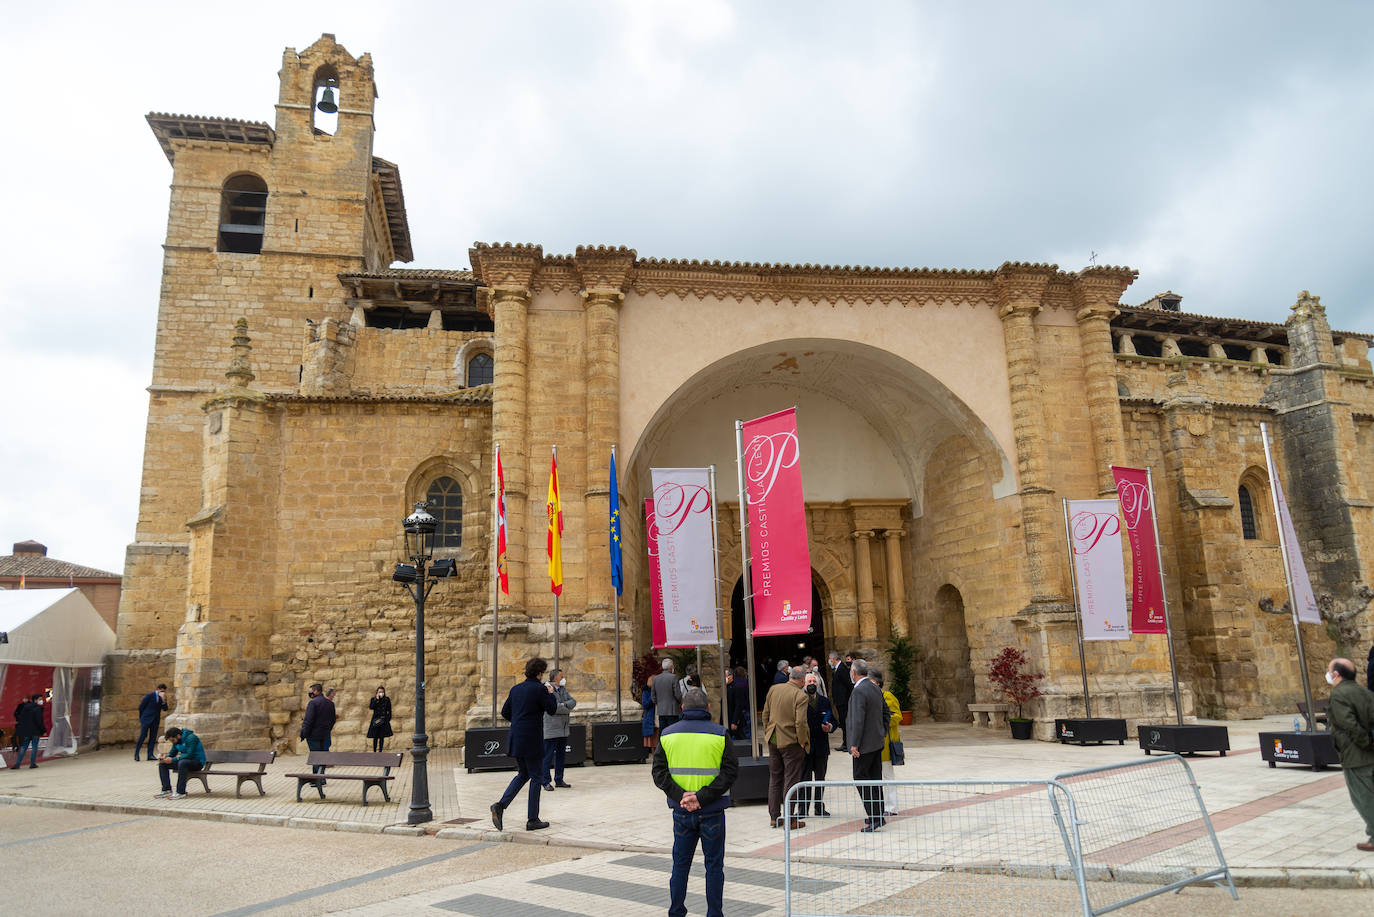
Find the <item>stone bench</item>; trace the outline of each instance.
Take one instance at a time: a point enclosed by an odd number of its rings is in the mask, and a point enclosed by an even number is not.
[[[988,704],[967,704],[967,709],[974,717],[974,724],[988,728],[1005,726],[1007,722],[1007,716],[1013,709],[1013,705],[1006,703],[992,703]]]

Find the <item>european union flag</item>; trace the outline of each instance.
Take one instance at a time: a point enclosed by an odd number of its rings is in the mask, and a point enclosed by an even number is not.
[[[621,531],[619,515],[619,498],[614,447],[611,452],[609,482],[609,542],[611,577],[613,586],[618,596],[623,594],[623,566],[621,544]]]

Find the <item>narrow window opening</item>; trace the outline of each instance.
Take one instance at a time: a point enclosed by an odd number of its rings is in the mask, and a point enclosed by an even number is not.
[[[1209,356],[1209,349],[1207,344],[1201,340],[1180,339],[1178,343],[1180,351],[1184,356],[1204,358]]]
[[[1140,335],[1134,338],[1135,347],[1138,355],[1148,357],[1163,357],[1162,341],[1152,336]]]
[[[313,286],[309,286],[308,289],[308,298],[314,299],[313,298]]]
[[[467,386],[473,386],[491,384],[494,378],[494,361],[492,355],[488,353],[478,353],[469,360],[467,370]]]
[[[1247,486],[1241,485],[1238,491],[1238,504],[1240,511],[1243,539],[1248,540],[1256,540],[1258,536],[1254,508],[1251,495]]]
[[[1223,343],[1223,349],[1228,360],[1247,362],[1250,360],[1250,352],[1249,348],[1240,344]]]
[[[266,183],[256,175],[244,174],[232,177],[226,181],[222,191],[218,251],[257,254],[262,250],[268,194]]]
[[[294,231],[298,233],[299,231],[299,219],[297,218],[294,222]]]
[[[434,538],[434,546],[438,548],[459,548],[462,543],[462,491],[457,481],[450,477],[445,476],[436,479],[428,488],[426,498],[429,503],[429,511],[438,522]]]

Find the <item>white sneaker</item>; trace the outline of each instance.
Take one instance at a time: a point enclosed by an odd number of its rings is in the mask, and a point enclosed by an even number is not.
[[[166,798],[172,795],[172,791],[163,791],[156,794],[153,798]]]
[[[175,792],[168,794],[166,798],[173,800],[176,800],[186,798],[188,794],[182,793],[176,793]]]

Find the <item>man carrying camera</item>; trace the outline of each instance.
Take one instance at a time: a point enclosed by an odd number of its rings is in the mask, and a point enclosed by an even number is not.
[[[192,731],[173,727],[165,732],[165,738],[173,743],[168,755],[159,759],[159,773],[162,790],[154,798],[182,799],[186,796],[186,785],[189,773],[201,770],[205,764],[205,754],[201,741]],[[173,792],[170,780],[170,773],[173,768],[177,771],[178,777],[175,792]]]

